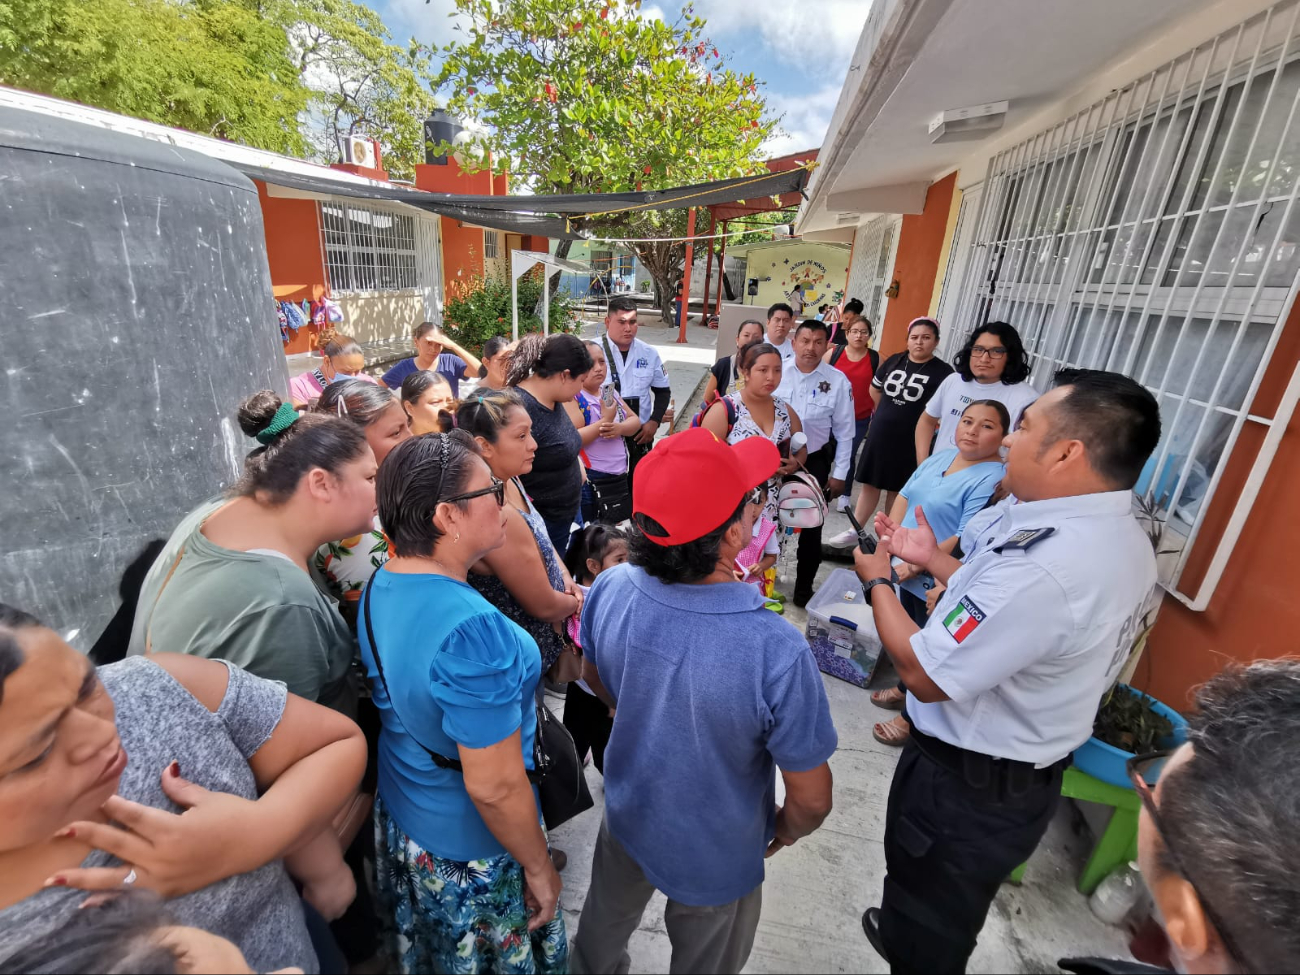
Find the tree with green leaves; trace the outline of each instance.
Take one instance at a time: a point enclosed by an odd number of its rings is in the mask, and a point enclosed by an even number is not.
[[[291,59],[282,26],[263,19],[251,4],[224,2],[177,2],[165,0],[0,0],[0,83],[91,105],[115,112],[284,153],[302,155],[307,147],[297,122],[310,97]]]
[[[753,174],[762,170],[762,145],[774,127],[754,76],[734,73],[706,34],[706,22],[688,4],[673,23],[640,17],[640,0],[455,0],[463,38],[446,45],[438,83],[450,114],[479,122],[459,150],[468,168],[481,168],[496,160],[536,193],[577,193],[649,190]],[[628,244],[655,280],[659,307],[670,318],[672,297],[683,272],[684,244],[663,239],[685,235],[687,200],[680,211],[629,210],[595,215],[581,225],[606,237],[651,238]]]
[[[395,44],[378,14],[354,0],[0,0],[0,83],[34,91],[272,151],[333,162],[341,161],[340,139],[356,133],[378,139],[385,149],[385,166],[396,176],[410,176],[423,157],[422,122],[432,109],[430,49],[412,40],[405,48]]]

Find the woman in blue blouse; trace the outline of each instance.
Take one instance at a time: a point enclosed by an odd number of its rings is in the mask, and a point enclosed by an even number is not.
[[[529,781],[536,725],[534,699],[542,664],[535,642],[466,583],[469,567],[505,542],[504,484],[492,476],[473,438],[461,431],[413,437],[393,450],[380,471],[377,488],[378,513],[390,539],[391,558],[371,579],[361,606],[360,645],[383,724],[379,742],[376,869],[381,912],[402,972],[561,972],[567,968],[567,939],[557,906],[561,883],[549,857],[535,790]],[[442,768],[447,759],[459,762],[463,768]]]
[[[999,455],[1002,442],[1011,429],[1007,408],[995,399],[972,401],[961,415],[955,436],[957,447],[935,452],[917,468],[900,492],[890,514],[900,524],[913,528],[917,526],[915,508],[921,506],[944,552],[953,552],[969,519],[984,508],[1006,472]],[[895,559],[895,569],[900,581],[899,599],[913,620],[924,628],[926,621],[926,597],[936,580],[919,568]],[[891,721],[875,724],[872,735],[883,744],[901,746],[910,734],[909,722],[901,715]],[[872,693],[872,702],[887,709],[902,709],[906,689],[900,687]]]

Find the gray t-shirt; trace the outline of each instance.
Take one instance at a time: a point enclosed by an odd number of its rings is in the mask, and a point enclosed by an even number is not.
[[[259,794],[248,760],[268,740],[283,715],[287,693],[281,685],[254,677],[229,663],[229,685],[217,713],[211,712],[163,669],[145,657],[133,657],[99,668],[99,675],[116,708],[117,729],[128,759],[117,793],[126,799],[174,813],[182,812],[161,790],[161,772],[173,760],[178,762],[183,777],[207,789],[255,800]],[[166,905],[179,924],[197,927],[225,937],[240,947],[253,971],[265,972],[296,965],[313,974],[320,969],[306,929],[301,901],[281,861],[275,860],[252,872],[231,877],[190,894],[170,900]],[[0,958],[6,957],[31,939],[64,925],[88,895],[83,891],[52,886],[0,912]],[[81,865],[88,868],[119,865],[120,860],[94,850]]]
[[[230,661],[258,676],[284,682],[291,692],[356,717],[357,681],[352,667],[357,646],[335,600],[313,565],[310,573],[279,553],[234,551],[214,544],[202,534],[201,525],[223,502],[207,502],[183,521],[149,573],[141,593],[130,652],[176,652]]]

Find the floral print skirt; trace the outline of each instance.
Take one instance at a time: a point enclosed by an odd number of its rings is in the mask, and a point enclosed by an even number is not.
[[[547,975],[567,972],[568,946],[563,918],[558,911],[555,919],[534,932],[527,931],[528,916],[524,899],[524,872],[520,864],[508,854],[465,862],[440,858],[424,850],[389,817],[380,801],[376,801],[376,875],[379,905],[387,947],[403,973],[511,973]]]

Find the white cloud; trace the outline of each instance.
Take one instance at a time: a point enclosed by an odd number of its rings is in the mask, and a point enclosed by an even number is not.
[[[708,21],[707,31],[718,41],[725,33],[735,42],[735,35],[757,33],[759,42],[780,62],[798,66],[806,73],[827,77],[842,77],[847,70],[848,60],[855,49],[873,0],[804,0],[756,5],[755,0],[695,0],[695,11]]]
[[[841,87],[839,82],[822,87],[806,95],[789,95],[768,91],[766,97],[768,107],[774,114],[782,116],[778,129],[765,143],[764,149],[773,156],[819,148],[823,141],[840,94]]]

